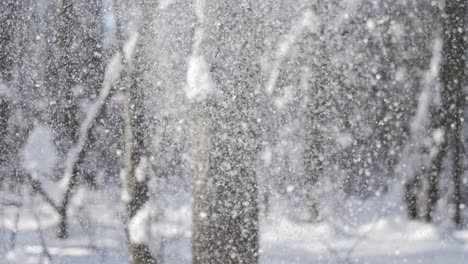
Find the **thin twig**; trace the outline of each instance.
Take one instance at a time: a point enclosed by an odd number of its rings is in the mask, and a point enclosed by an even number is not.
[[[17,207],[21,207],[22,205],[22,203],[15,201],[8,200],[2,199],[1,201],[0,199],[0,204],[3,206]]]
[[[33,178],[30,174],[26,174],[26,176],[30,182],[31,183],[31,187],[34,194],[39,194],[43,199],[45,201],[57,212],[60,212],[60,208],[59,207],[54,201],[47,193],[42,186],[41,182],[37,180],[33,179]]]
[[[31,208],[35,219],[37,223],[37,230],[42,249],[41,259],[42,257],[46,257],[51,263],[52,261],[52,257],[47,247],[42,228],[40,218],[37,212],[37,208],[35,202],[33,193],[31,193],[31,202],[32,208]]]
[[[10,250],[12,250],[15,248],[16,244],[16,240],[18,229],[20,219],[21,207],[18,207],[15,216],[13,229],[11,233],[10,240]]]
[[[368,238],[370,233],[374,230],[377,224],[376,220],[372,225],[367,231],[360,235],[358,237],[351,246],[347,249],[345,254],[343,255],[345,256],[342,255],[335,249],[332,246],[323,236],[320,236],[322,242],[327,250],[336,258],[340,261],[344,263],[352,263],[354,262],[350,259],[356,248]],[[380,217],[382,217],[386,216],[390,208],[394,206],[390,206],[386,208],[385,209],[383,213]],[[337,227],[339,226],[338,224]]]

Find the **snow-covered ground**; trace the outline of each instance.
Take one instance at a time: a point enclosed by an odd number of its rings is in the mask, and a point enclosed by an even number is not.
[[[388,202],[392,198],[381,197],[364,201],[349,199],[341,212],[327,218],[320,223],[313,224],[301,219],[300,214],[283,199],[273,199],[269,215],[261,219],[261,255],[260,262],[265,264],[318,263],[428,263],[455,264],[468,263],[468,231],[457,231],[449,225],[441,224],[437,226],[408,221],[400,207]],[[127,263],[126,238],[123,221],[123,209],[119,191],[96,192],[82,189],[76,196],[72,207],[71,222],[71,235],[69,239],[60,240],[55,237],[57,216],[40,198],[23,195],[23,207],[2,206],[0,210],[0,263],[50,263],[45,255],[50,254],[53,263]],[[191,223],[190,194],[186,191],[170,191],[160,196],[153,213],[152,222],[151,245],[153,249],[158,248],[164,263],[191,263],[190,250]]]

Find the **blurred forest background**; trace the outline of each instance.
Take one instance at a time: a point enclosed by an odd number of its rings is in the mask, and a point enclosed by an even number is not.
[[[334,263],[462,263],[468,259],[468,198],[466,101],[466,0],[298,0],[240,1],[218,0],[0,0],[0,263]]]

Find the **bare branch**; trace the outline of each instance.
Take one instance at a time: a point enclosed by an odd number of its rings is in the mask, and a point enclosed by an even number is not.
[[[34,196],[31,196],[31,207],[35,220],[37,223],[37,230],[42,249],[42,253],[41,257],[45,257],[50,261],[52,261],[52,257],[47,247],[42,228],[40,218],[37,212],[37,208],[34,201]]]

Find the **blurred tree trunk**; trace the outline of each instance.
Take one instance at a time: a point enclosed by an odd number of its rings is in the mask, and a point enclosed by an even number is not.
[[[54,114],[53,127],[61,138],[65,139],[67,142],[58,144],[66,151],[74,143],[78,129],[78,107],[72,90],[77,83],[76,75],[78,70],[76,66],[80,58],[73,58],[73,48],[75,37],[76,14],[74,14],[74,8],[75,0],[64,0],[59,3],[56,11],[57,15],[54,25],[53,38],[56,50],[51,52],[52,60],[50,72],[49,71],[52,92],[57,94],[53,96],[59,100],[53,104],[56,108]]]
[[[444,30],[445,35],[443,48],[444,56],[444,65],[442,69],[441,81],[443,86],[442,95],[446,117],[445,118],[445,127],[446,134],[450,136],[453,156],[452,177],[454,186],[455,210],[454,221],[458,227],[462,226],[461,210],[463,201],[461,189],[462,159],[462,143],[461,139],[462,127],[462,121],[464,110],[464,94],[465,60],[465,28],[466,0],[447,0],[445,9]]]
[[[260,80],[258,27],[260,23],[260,13],[256,13],[255,1],[243,1],[239,3],[226,0],[206,0],[202,20],[203,34],[200,45],[200,52],[191,63],[197,70],[193,72],[205,79],[203,85],[210,83],[207,87],[192,87],[203,90],[199,101],[195,103],[193,124],[194,164],[193,203],[193,232],[192,243],[193,263],[199,264],[218,263],[258,263],[258,195],[255,168],[255,160],[257,155],[258,133],[258,107]]]
[[[73,89],[76,84],[74,76],[77,69],[74,67],[78,59],[72,57],[72,47],[74,40],[73,34],[74,30],[75,18],[73,12],[74,0],[64,0],[58,3],[52,34],[52,43],[49,52],[48,74],[47,79],[50,92],[56,100],[52,105],[52,127],[58,135],[59,141],[56,142],[60,152],[65,156],[66,150],[70,148],[76,142],[78,127],[78,108],[73,93]],[[67,212],[71,194],[67,190],[58,211],[60,219],[57,236],[60,238],[67,238],[69,233],[67,221]],[[76,179],[70,179],[70,185],[67,189],[72,190],[76,183]]]
[[[407,181],[404,186],[404,200],[407,206],[407,211],[409,219],[414,220],[421,220],[422,216],[423,216],[418,197],[418,193],[421,189],[421,177],[426,173],[424,169],[420,169],[415,176],[415,177]]]
[[[130,263],[134,264],[149,263],[156,263],[149,248],[144,239],[135,238],[133,232],[137,232],[135,228],[146,229],[146,226],[132,226],[132,222],[136,221],[136,217],[146,217],[144,216],[137,216],[137,214],[144,214],[147,212],[138,212],[145,210],[144,205],[149,202],[149,192],[146,175],[143,179],[137,178],[136,171],[136,167],[141,166],[142,159],[145,155],[146,147],[146,143],[144,137],[145,129],[143,91],[138,85],[135,79],[132,61],[128,59],[127,64],[126,76],[124,113],[125,117],[124,139],[125,147],[125,168],[126,186],[129,197],[127,205],[127,209],[129,217],[129,243]]]
[[[458,98],[458,107],[459,111],[456,118],[457,119],[456,124],[454,129],[453,146],[454,150],[453,153],[453,172],[454,196],[455,208],[454,221],[458,228],[463,227],[462,210],[464,207],[463,202],[464,200],[462,192],[462,183],[461,178],[463,171],[463,152],[462,129],[462,117],[464,105],[462,102],[464,98],[460,97],[462,98]]]
[[[457,0],[446,0],[445,11],[443,18],[444,24],[444,36],[442,53],[443,57],[443,63],[441,67],[442,102],[442,106],[435,116],[433,121],[436,126],[434,132],[435,144],[438,151],[432,161],[429,174],[429,185],[428,202],[426,216],[426,221],[432,221],[439,194],[438,184],[443,170],[444,159],[447,155],[449,151],[449,146],[454,146],[453,159],[452,178],[455,189],[454,193],[456,210],[454,219],[457,225],[461,225],[461,206],[462,200],[460,187],[461,163],[460,155],[462,154],[460,147],[460,136],[462,123],[463,103],[463,86],[465,62],[465,40],[464,42],[465,10],[466,2]]]
[[[0,27],[0,84],[4,84],[8,82],[12,81],[13,74],[14,58],[15,50],[19,47],[15,47],[14,37],[15,35],[15,29],[18,30],[18,13],[20,5],[19,3],[13,0],[7,0],[3,2],[3,6],[2,14],[0,17],[0,24],[2,24],[2,27]]]
[[[77,145],[80,137],[80,111],[77,101],[76,89],[80,85],[88,96],[94,98],[102,85],[104,72],[104,63],[102,53],[102,5],[101,0],[95,0],[82,2],[77,0],[64,0],[57,5],[57,16],[52,35],[53,42],[49,47],[49,55],[47,80],[52,97],[57,99],[52,105],[52,126],[60,139],[56,142],[63,156]],[[63,197],[59,204],[59,211],[60,219],[58,237],[63,238],[68,237],[67,213],[70,201],[78,183],[84,160],[90,146],[92,128],[87,130],[85,145],[81,148],[77,158],[72,165],[71,174]],[[65,158],[63,169],[63,176],[66,177],[68,164]]]
[[[4,8],[2,16],[0,16],[0,22],[3,26],[0,27],[0,86],[9,84],[12,80],[12,76],[14,61],[14,31],[17,25],[17,15],[18,3],[12,0],[4,2]],[[10,117],[12,109],[11,103],[8,97],[2,91],[0,94],[0,163],[1,169],[0,182],[0,186],[7,172],[4,168],[7,167],[6,161],[7,163],[9,152],[9,144],[7,135],[8,133],[8,121]]]
[[[129,252],[131,264],[150,264],[157,263],[157,259],[152,254],[149,246],[148,235],[150,231],[150,222],[148,222],[150,210],[150,196],[148,184],[148,178],[145,172],[145,167],[144,160],[148,155],[148,143],[146,138],[148,131],[148,125],[145,119],[145,113],[144,86],[142,81],[142,77],[145,71],[145,46],[152,40],[145,37],[150,34],[149,30],[152,22],[149,14],[156,11],[157,5],[157,1],[151,0],[143,0],[141,7],[143,15],[140,28],[141,35],[136,32],[132,34],[126,44],[127,48],[124,49],[127,68],[125,73],[124,88],[125,94],[124,113],[125,119],[124,134],[125,156],[125,168],[126,186],[128,195],[127,210],[129,218],[128,228],[129,236]]]
[[[7,160],[9,146],[9,142],[7,140],[7,135],[8,121],[10,117],[11,113],[11,104],[7,98],[1,95],[0,96],[0,166],[4,167]],[[1,184],[4,176],[1,172],[0,179],[0,186]]]
[[[317,121],[317,112],[313,110],[314,106],[310,103],[308,103],[306,109],[304,124],[305,128],[305,137],[304,162],[305,183],[306,197],[306,207],[308,211],[311,223],[319,220],[320,216],[319,211],[315,188],[315,185],[322,173],[323,169],[322,161],[320,156],[323,152],[321,138],[321,131],[315,127],[314,127]]]

